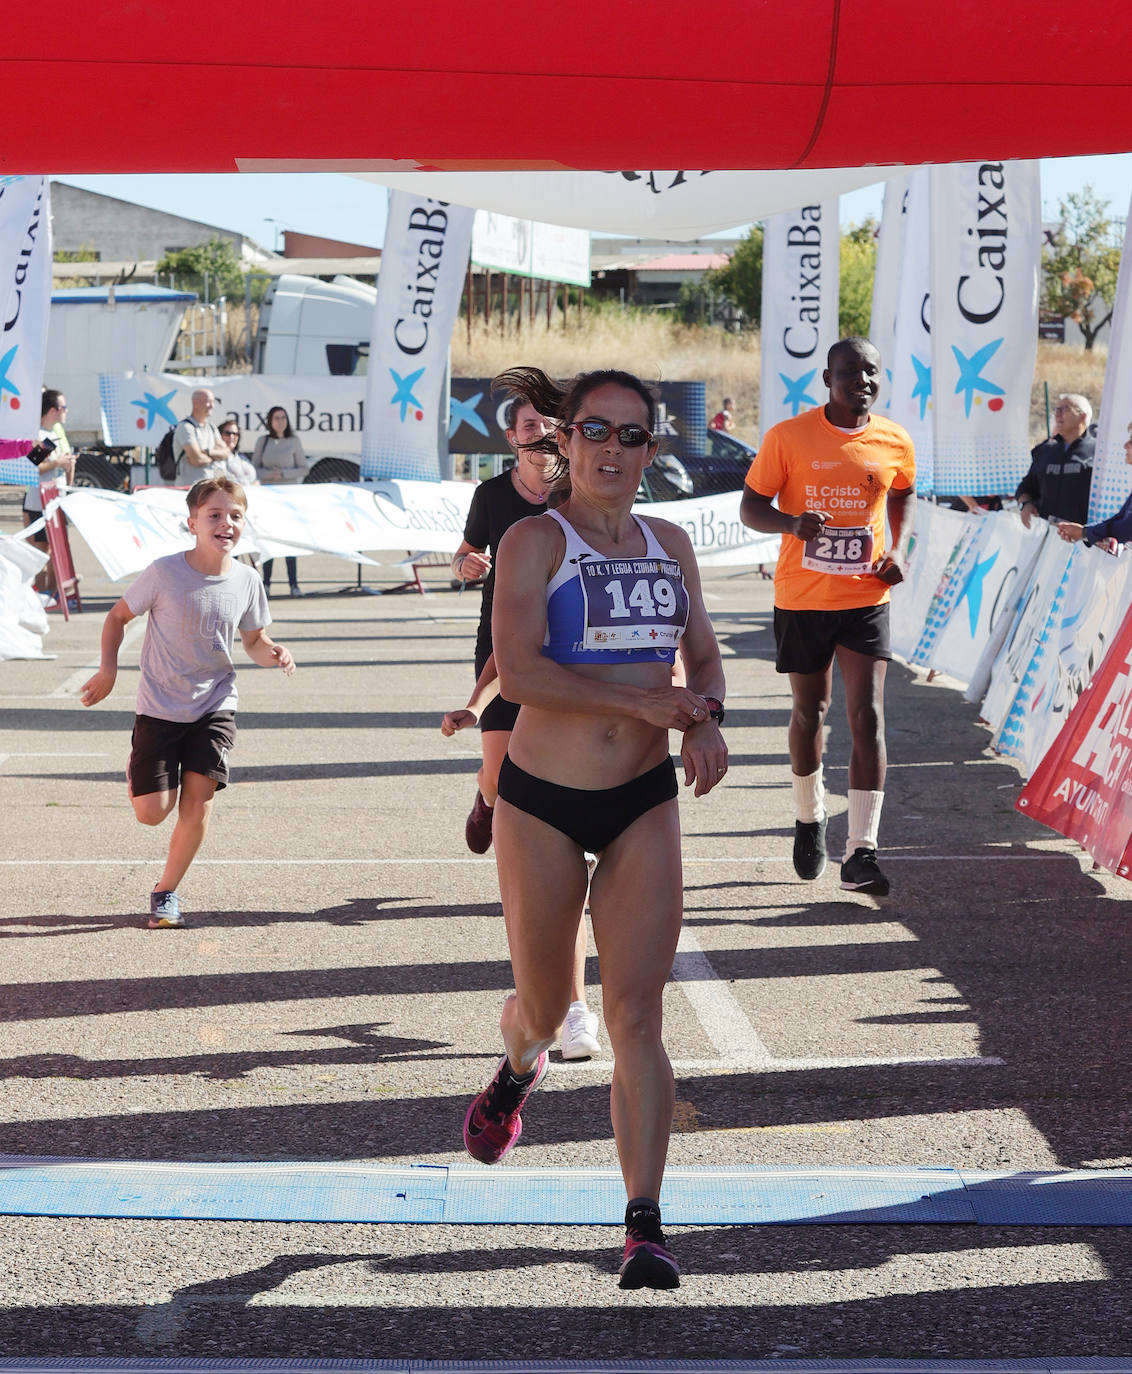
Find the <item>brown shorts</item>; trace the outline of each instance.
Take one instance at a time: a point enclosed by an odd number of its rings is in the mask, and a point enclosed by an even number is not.
[[[208,714],[192,722],[175,722],[138,714],[135,719],[131,751],[127,767],[131,795],[137,796],[178,789],[183,771],[199,773],[216,781],[218,791],[226,786],[229,778],[228,755],[235,746],[237,735],[234,710]]]

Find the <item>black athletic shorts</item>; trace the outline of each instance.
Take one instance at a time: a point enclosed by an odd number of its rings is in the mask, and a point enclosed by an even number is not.
[[[774,611],[774,627],[777,650],[776,667],[779,673],[814,673],[826,671],[838,646],[878,659],[890,659],[889,603],[879,605],[830,611],[784,610],[776,607]]]
[[[497,694],[485,707],[481,713],[478,724],[481,732],[511,732],[515,727],[520,707]],[[477,642],[475,669],[477,681],[491,653],[490,635],[487,639]]]
[[[585,851],[598,855],[637,819],[657,806],[678,798],[679,790],[674,764],[670,757],[644,773],[622,784],[606,789],[579,789],[554,783],[530,774],[514,763],[508,753],[502,761],[498,785],[500,798],[560,831]]]
[[[183,770],[195,772],[217,781],[217,791],[226,786],[229,778],[228,757],[236,743],[237,733],[234,710],[208,714],[192,722],[174,722],[139,714],[135,719],[128,770],[131,795],[136,796],[178,789]]]

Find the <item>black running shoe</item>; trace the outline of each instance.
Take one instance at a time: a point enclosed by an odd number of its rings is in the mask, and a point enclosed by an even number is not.
[[[825,871],[827,859],[826,838],[827,818],[823,817],[820,821],[808,822],[796,821],[793,854],[793,864],[797,875],[805,881],[814,881]]]
[[[876,849],[860,847],[841,865],[840,876],[841,889],[857,891],[876,896],[889,895],[890,887],[889,881],[878,866]]]

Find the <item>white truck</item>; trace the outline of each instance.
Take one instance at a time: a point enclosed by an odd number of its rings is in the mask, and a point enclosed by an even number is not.
[[[117,489],[123,486],[126,469],[114,466],[111,454],[88,451],[102,442],[98,375],[103,372],[164,370],[171,358],[187,306],[197,301],[194,293],[142,283],[96,287],[63,288],[53,291],[49,319],[44,385],[61,390],[68,401],[67,435],[80,453],[76,463],[76,484]]]
[[[130,371],[160,373],[201,366],[214,372],[220,361],[216,353],[192,348],[186,361],[174,361],[188,309],[196,305],[196,294],[141,282],[99,287],[62,288],[52,293],[44,384],[62,390],[69,404],[67,434],[80,454],[76,464],[76,484],[120,490],[126,483],[129,469],[125,453],[103,446],[98,375]],[[286,402],[297,395],[296,378],[365,375],[376,288],[343,276],[328,282],[308,277],[282,275],[274,280],[262,305],[253,350],[253,371],[280,377],[280,400]],[[329,436],[319,436],[327,453],[337,451]]]

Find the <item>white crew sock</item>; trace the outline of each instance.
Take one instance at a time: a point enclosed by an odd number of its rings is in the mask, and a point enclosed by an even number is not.
[[[806,823],[810,823],[824,819],[826,815],[824,786],[823,781],[823,765],[819,764],[818,768],[814,773],[804,776],[792,774],[792,791],[797,820]]]
[[[885,792],[849,789],[848,836],[845,856],[846,860],[859,848],[877,849],[879,824]]]

